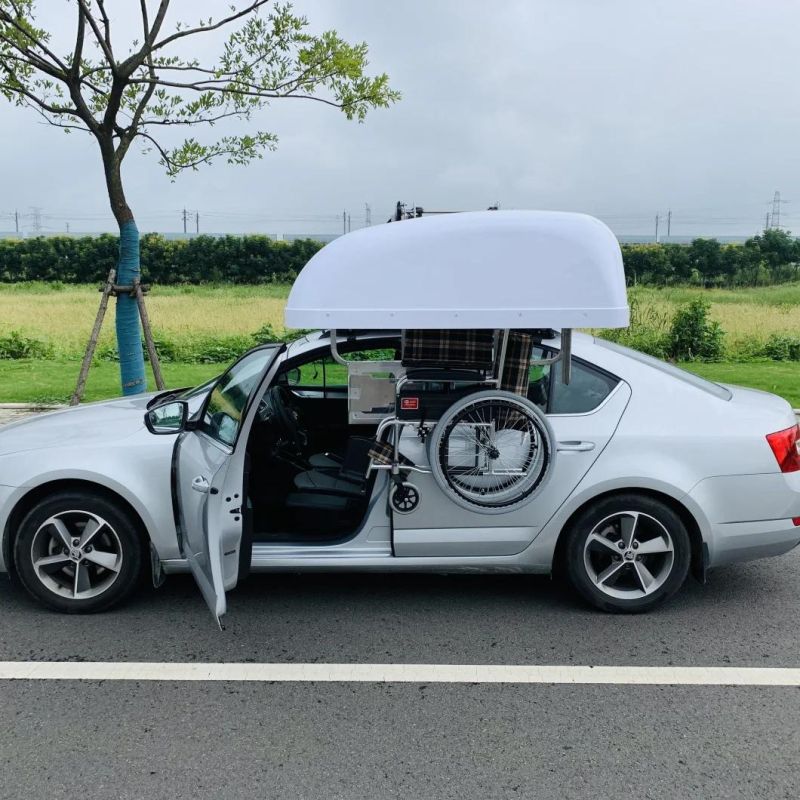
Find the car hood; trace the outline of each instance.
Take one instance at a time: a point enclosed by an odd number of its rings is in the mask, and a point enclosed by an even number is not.
[[[144,427],[144,414],[155,393],[149,393],[107,401],[98,402],[31,416],[0,427],[0,457],[16,453],[70,445],[77,446],[91,445],[100,442],[108,443],[126,438]]]

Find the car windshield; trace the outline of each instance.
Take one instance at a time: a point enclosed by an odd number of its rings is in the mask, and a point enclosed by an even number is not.
[[[179,399],[188,400],[198,396],[207,394],[213,385],[219,380],[220,376],[217,375],[212,378],[197,386],[185,390],[178,395]]]
[[[267,365],[272,359],[277,346],[258,349],[244,356],[231,367],[217,382],[210,394],[203,414],[200,427],[208,435],[226,445],[234,444],[251,395],[258,383]]]

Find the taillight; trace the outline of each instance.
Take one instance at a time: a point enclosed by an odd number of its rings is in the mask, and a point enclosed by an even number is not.
[[[766,438],[780,467],[781,472],[788,473],[800,470],[800,426],[796,425],[784,430],[767,435]]]

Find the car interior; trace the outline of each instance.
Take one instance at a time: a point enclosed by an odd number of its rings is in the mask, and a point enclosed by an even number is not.
[[[377,473],[369,471],[369,451],[376,433],[378,421],[351,425],[348,418],[347,368],[332,359],[325,337],[320,350],[295,360],[287,360],[272,385],[261,399],[257,416],[248,440],[249,494],[255,542],[331,542],[354,535],[365,515]],[[378,339],[347,342],[340,347],[345,358],[356,360],[399,360],[400,338],[382,337]]]
[[[369,470],[371,448],[375,440],[378,420],[351,424],[348,412],[348,368],[331,358],[327,335],[321,335],[319,349],[287,361],[260,401],[257,416],[248,440],[248,481],[249,513],[253,541],[296,544],[344,541],[356,534],[366,514],[377,472]],[[573,358],[573,378],[568,386],[559,381],[560,370],[551,371],[549,365],[533,365],[530,369],[527,397],[547,413],[583,413],[596,407],[612,390],[618,379]],[[354,338],[339,345],[339,351],[349,362],[401,360],[401,338],[397,337]],[[550,349],[537,346],[532,356],[535,360],[552,356]],[[431,376],[420,372],[421,378],[431,380]]]

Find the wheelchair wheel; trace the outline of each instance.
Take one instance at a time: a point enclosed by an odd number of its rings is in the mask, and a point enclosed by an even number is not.
[[[428,454],[433,476],[442,490],[457,504],[467,509],[484,513],[505,513],[521,507],[533,498],[551,471],[555,451],[552,433],[544,416],[532,402],[511,393],[497,390],[489,390],[473,394],[459,400],[444,413],[429,439]]]

